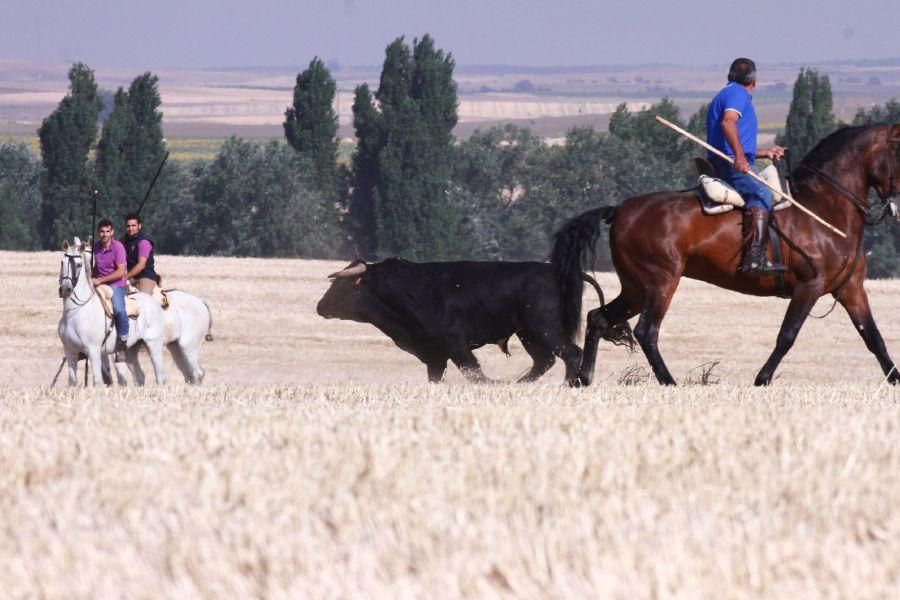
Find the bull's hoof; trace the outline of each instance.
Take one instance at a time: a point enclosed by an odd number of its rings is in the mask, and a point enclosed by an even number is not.
[[[767,377],[759,374],[755,380],[754,385],[758,387],[765,387],[771,385],[771,377]]]

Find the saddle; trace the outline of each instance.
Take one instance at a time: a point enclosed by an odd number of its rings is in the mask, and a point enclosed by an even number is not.
[[[113,291],[110,285],[102,284],[96,287],[96,291],[107,316],[111,318],[114,316],[112,304]],[[130,295],[126,295],[125,303],[127,316],[131,319],[136,319],[140,313],[140,306],[136,299]]]
[[[732,210],[736,207],[743,207],[745,202],[738,192],[716,177],[715,169],[707,159],[697,157],[694,162],[699,174],[698,195],[703,213],[709,215],[721,214]],[[773,191],[774,203],[769,219],[767,244],[770,248],[773,260],[779,263],[783,262],[780,247],[780,242],[778,230],[775,226],[775,212],[791,207],[791,203],[782,196]],[[775,187],[790,193],[787,181],[780,177],[774,165],[770,165],[759,172],[759,176]],[[786,285],[784,274],[779,272],[775,276],[778,296],[784,298],[790,298]]]
[[[736,207],[741,208],[745,205],[745,201],[738,192],[716,176],[715,169],[707,159],[698,157],[694,159],[699,176],[698,195],[703,213],[709,215],[716,215],[731,211]],[[790,193],[787,183],[779,175],[774,165],[770,165],[759,172],[759,176],[777,188]],[[773,210],[778,211],[788,208],[792,205],[783,196],[773,193],[776,197]]]
[[[166,292],[171,290],[164,290],[157,285],[153,290],[151,297],[158,302],[163,309],[164,310],[168,309],[169,305],[169,301]],[[137,289],[129,286],[130,293],[136,293]]]

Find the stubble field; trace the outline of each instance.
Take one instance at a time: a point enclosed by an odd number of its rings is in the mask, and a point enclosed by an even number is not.
[[[807,322],[772,387],[758,390],[749,384],[771,349],[787,301],[744,297],[684,280],[661,332],[661,349],[681,387],[666,390],[646,381],[646,361],[620,348],[603,347],[594,388],[563,389],[561,364],[535,385],[467,385],[452,366],[444,385],[426,385],[424,367],[370,326],[320,319],[313,310],[338,262],[161,256],[158,261],[168,283],[207,298],[213,308],[215,341],[202,347],[207,379],[202,388],[185,387],[168,361],[168,388],[47,389],[62,356],[55,330],[61,308],[56,292],[60,253],[0,253],[5,292],[0,303],[0,556],[0,596],[407,597],[672,597],[889,597],[900,585],[900,427],[896,389],[882,384],[880,372],[840,307],[824,320]],[[900,282],[869,282],[870,300],[889,349],[900,353]],[[477,351],[488,376],[510,381],[530,366],[523,348],[514,342],[508,360],[495,346]],[[617,293],[614,275],[598,274],[608,298]],[[699,385],[703,365],[718,360],[709,385]],[[822,300],[813,314],[823,314],[831,304]]]

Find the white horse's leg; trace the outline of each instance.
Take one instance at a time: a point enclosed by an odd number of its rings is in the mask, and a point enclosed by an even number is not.
[[[196,384],[201,384],[205,373],[199,363],[199,348],[182,349],[190,369],[191,375],[191,383]]]
[[[109,363],[109,355],[101,352],[100,360],[103,384],[108,386],[112,384],[112,380],[110,368]],[[118,381],[121,386],[123,384],[121,380]]]
[[[138,346],[136,345],[128,349],[127,354],[127,363],[132,375],[135,385],[144,387],[146,378],[145,374],[140,364],[138,357],[139,353]]]
[[[99,347],[90,347],[86,353],[90,363],[93,379],[93,385],[98,386],[103,382],[102,377],[102,360],[103,360],[101,351]]]
[[[166,379],[164,370],[163,351],[163,343],[161,337],[153,341],[144,340],[148,349],[155,373],[156,383],[159,385],[163,385],[166,383]]]
[[[188,362],[180,345],[178,342],[171,342],[167,347],[177,367],[182,374],[186,383],[192,383],[192,371],[191,366]]]
[[[128,366],[124,363],[117,362],[113,361],[113,365],[115,365],[116,369],[116,381],[120,386],[124,386],[128,385]],[[103,356],[103,361],[105,362],[109,360],[109,355]]]
[[[128,365],[124,362],[114,362],[117,378],[117,382],[119,386],[127,386],[128,380]],[[107,357],[105,360],[109,358]]]
[[[66,348],[65,351],[65,356],[67,364],[68,376],[68,385],[71,387],[77,386],[78,382],[77,372],[78,366],[78,352],[73,352]]]

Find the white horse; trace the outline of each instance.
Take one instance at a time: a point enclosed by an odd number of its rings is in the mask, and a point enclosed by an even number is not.
[[[145,374],[139,363],[137,341],[143,340],[149,350],[158,385],[165,382],[162,360],[162,345],[167,347],[187,383],[200,384],[205,373],[199,363],[199,350],[204,340],[212,341],[212,316],[208,304],[203,300],[184,291],[175,289],[166,292],[169,308],[163,311],[157,301],[146,294],[138,292],[132,295],[141,305],[141,316],[131,322],[126,360],[136,385],[145,384]],[[93,364],[99,364],[93,373],[97,384],[97,368],[106,383],[110,382],[108,356],[114,349],[116,335],[111,332],[96,360],[88,351],[65,341],[63,322],[72,321],[72,316],[67,319],[67,308],[72,315],[90,301],[99,301],[90,282],[90,251],[85,249],[76,236],[74,248],[64,244],[65,253],[60,276],[60,295],[67,299],[60,325],[60,336],[66,349],[70,385],[74,385],[78,351],[85,353]],[[106,336],[113,323],[103,313],[100,325],[91,326],[98,329],[104,328],[102,335]],[[125,368],[116,363],[118,382],[124,384]],[[69,346],[75,347],[74,356],[70,354]],[[97,347],[101,345],[102,340],[96,340]],[[79,279],[86,279],[83,285]],[[79,285],[87,286],[82,290]]]
[[[94,385],[111,382],[108,356],[114,352],[117,338],[112,318],[107,317],[99,297],[91,281],[90,250],[75,236],[74,245],[70,246],[66,240],[63,245],[64,255],[61,262],[59,285],[59,294],[63,301],[63,311],[58,328],[58,333],[63,345],[67,364],[69,385],[77,385],[77,364],[80,353],[86,355],[91,364]],[[165,384],[165,377],[162,352],[166,322],[162,309],[156,301],[146,294],[140,293],[135,295],[140,307],[140,315],[130,323],[127,345],[129,349],[127,356],[136,362],[134,344],[142,340],[148,348],[158,384]],[[117,362],[115,366],[119,385],[125,385],[127,371],[125,364]]]
[[[212,341],[212,315],[208,304],[203,300],[182,290],[173,289],[166,291],[169,306],[163,313],[165,321],[164,341],[186,382],[192,384],[201,384],[205,372],[199,364],[199,350],[204,340]],[[143,380],[143,374],[137,361],[135,352],[132,360],[132,354],[129,350],[129,363],[136,382],[140,384]]]

